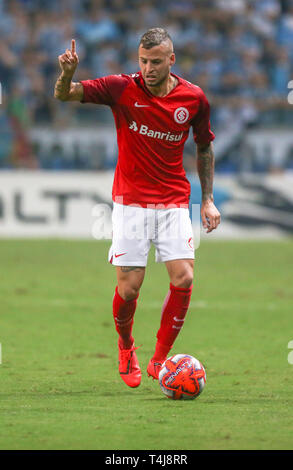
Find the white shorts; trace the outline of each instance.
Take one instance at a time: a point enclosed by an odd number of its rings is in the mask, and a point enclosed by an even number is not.
[[[136,266],[145,267],[152,242],[156,249],[156,262],[164,262],[177,259],[194,259],[193,231],[188,208],[175,208],[159,209],[136,207],[114,203],[113,207],[112,218],[113,229],[112,238],[112,244],[110,249],[108,258],[109,262],[116,266]]]

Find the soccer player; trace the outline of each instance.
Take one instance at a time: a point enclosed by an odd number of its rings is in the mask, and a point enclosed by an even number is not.
[[[144,279],[148,253],[152,242],[156,249],[156,261],[165,263],[170,281],[170,287],[163,304],[160,323],[154,354],[147,367],[147,374],[157,380],[159,371],[184,323],[192,294],[194,253],[191,221],[189,215],[190,186],[183,167],[183,148],[191,127],[197,147],[197,168],[202,190],[201,215],[203,226],[208,233],[216,229],[220,222],[220,214],[214,204],[213,195],[214,155],[212,142],[215,136],[211,130],[209,104],[201,89],[171,72],[175,59],[172,40],[167,31],[161,28],[151,28],[141,38],[138,50],[139,72],[129,75],[123,74],[76,82],[72,80],[78,61],[74,39],[70,49],[58,57],[62,72],[55,85],[55,97],[63,101],[74,101],[107,105],[111,107],[115,120],[119,150],[112,191],[113,201],[113,232],[112,243],[109,253],[109,261],[116,267],[117,283],[113,300],[113,315],[118,337],[119,370],[121,377],[128,386],[137,387],[142,379],[132,332],[133,321],[140,289]]]

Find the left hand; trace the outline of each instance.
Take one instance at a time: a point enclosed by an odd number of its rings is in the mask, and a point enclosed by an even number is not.
[[[213,230],[217,228],[220,223],[221,218],[220,213],[216,207],[211,199],[206,199],[208,200],[203,201],[201,207],[201,215],[203,227],[208,230],[205,232],[209,233]]]

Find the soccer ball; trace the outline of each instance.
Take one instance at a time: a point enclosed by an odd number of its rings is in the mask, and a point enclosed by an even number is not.
[[[167,397],[175,400],[184,399],[195,399],[202,391],[206,382],[206,375],[205,370],[201,363],[197,359],[190,355],[182,354],[177,354],[168,358],[163,364],[159,374],[159,384],[163,392]]]

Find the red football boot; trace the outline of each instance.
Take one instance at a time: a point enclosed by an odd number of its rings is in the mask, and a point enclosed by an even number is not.
[[[137,348],[133,346],[129,349],[122,349],[118,342],[119,358],[119,372],[122,379],[128,386],[134,388],[139,386],[141,382],[141,372],[135,351]]]
[[[158,380],[159,376],[159,373],[161,369],[162,365],[164,361],[162,362],[157,361],[153,359],[152,358],[149,362],[147,369],[148,376],[153,378],[154,379]]]

